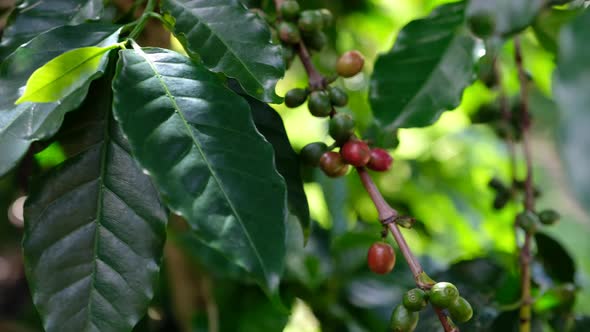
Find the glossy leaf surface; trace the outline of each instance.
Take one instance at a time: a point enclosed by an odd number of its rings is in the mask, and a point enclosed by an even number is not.
[[[218,76],[209,72],[201,65],[175,52],[161,49],[122,50],[113,88],[115,92],[114,108],[116,116],[129,139],[135,157],[151,176],[170,207],[186,219],[204,242],[222,252],[232,261],[249,271],[267,291],[276,292],[285,257],[286,190],[284,181],[275,169],[272,146],[256,131],[246,102],[222,84]]]

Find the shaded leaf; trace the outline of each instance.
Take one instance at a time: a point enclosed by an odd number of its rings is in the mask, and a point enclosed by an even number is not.
[[[93,77],[101,67],[104,68],[104,63],[108,57],[108,51],[120,45],[111,45],[113,46],[101,47],[93,46],[75,49],[64,53],[53,59],[35,71],[28,80],[23,94],[14,104],[20,104],[24,102],[29,102],[46,103],[58,101],[78,89],[82,85]]]
[[[277,170],[284,178],[288,189],[287,196],[290,211],[297,217],[303,228],[305,233],[309,233],[310,221],[310,214],[307,199],[303,187],[300,171],[300,165],[299,158],[291,146],[282,120],[279,114],[271,107],[253,98],[245,96],[245,98],[249,103],[255,125],[268,142],[272,144],[275,152],[275,159]]]
[[[25,153],[32,142],[49,138],[58,130],[63,120],[64,114],[80,105],[87,93],[91,78],[84,82],[80,82],[79,88],[55,103],[38,104],[26,102],[16,106],[14,104],[24,88],[29,77],[34,71],[52,59],[65,52],[79,47],[112,45],[117,42],[119,34],[119,27],[111,25],[93,24],[83,24],[73,29],[69,27],[61,27],[40,35],[29,43],[21,47],[8,57],[0,66],[0,176],[15,166]],[[95,77],[101,75],[107,62],[103,61],[97,70]]]
[[[491,18],[494,23],[495,35],[506,36],[515,34],[523,30],[532,23],[541,10],[545,5],[546,0],[530,0],[524,1],[502,0],[470,0],[467,9],[467,17],[482,16],[487,16]]]
[[[74,25],[82,23],[87,20],[94,20],[99,18],[103,10],[103,0],[24,0],[16,7],[9,17],[7,26],[3,33],[0,45],[0,60],[4,59],[21,45],[36,37],[38,35],[56,27],[70,24]]]
[[[535,233],[535,240],[537,247],[537,254],[535,257],[543,266],[546,273],[558,283],[574,282],[575,272],[575,264],[572,258],[559,242],[544,233]]]
[[[392,50],[377,59],[371,80],[370,101],[374,115],[381,124],[393,128],[421,127],[429,125],[436,121],[443,111],[453,109],[459,105],[463,91],[472,81],[474,62],[474,40],[464,26],[464,18],[465,2],[459,2],[440,6],[427,18],[412,21],[401,30]]]
[[[278,103],[282,100],[274,92],[277,81],[284,75],[284,65],[280,46],[271,44],[271,37],[270,30],[262,19],[247,9],[237,0],[164,0],[162,4],[162,10],[171,14],[176,20],[173,32],[191,55],[196,55],[206,67],[215,72],[221,72],[230,77],[238,80],[246,92],[262,101]]]
[[[559,128],[559,148],[571,186],[579,201],[583,204],[587,211],[590,211],[590,174],[588,170],[590,166],[590,156],[587,152],[590,145],[590,132],[587,128],[587,123],[590,123],[590,113],[586,110],[590,102],[590,95],[587,90],[590,85],[590,45],[587,33],[590,29],[590,10],[586,11],[562,29],[559,38],[559,50],[557,66],[553,79],[553,93],[555,101],[558,106],[560,115]]]
[[[167,214],[149,178],[143,173],[130,154],[128,145],[110,112],[112,99],[109,79],[103,78],[92,85],[90,94],[80,109],[67,119],[61,139],[65,141],[76,141],[75,155],[48,173],[31,193],[25,207],[25,235],[23,243],[27,274],[32,290],[33,299],[43,320],[46,331],[130,331],[144,314],[154,294],[154,287],[157,281],[165,236]]]
[[[114,108],[116,116],[129,139],[136,158],[152,177],[171,208],[186,219],[197,233],[208,245],[221,251],[231,260],[251,273],[268,292],[276,293],[285,258],[286,187],[283,180],[275,169],[272,147],[256,130],[245,101],[223,85],[218,76],[209,72],[201,65],[175,52],[161,49],[122,50],[113,88],[115,92]]]

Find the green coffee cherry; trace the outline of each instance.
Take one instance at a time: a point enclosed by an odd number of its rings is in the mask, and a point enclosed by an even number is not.
[[[318,167],[320,163],[320,160],[323,154],[328,151],[328,147],[325,143],[321,142],[315,142],[306,145],[300,152],[300,156],[303,163],[309,166]]]
[[[329,87],[329,92],[332,104],[333,105],[337,107],[341,107],[345,106],[348,102],[348,96],[346,92],[342,89],[338,87]]]
[[[540,222],[539,218],[534,212],[530,211],[523,211],[517,215],[516,220],[517,225],[521,228],[528,234],[533,234],[536,230],[537,226]]]
[[[403,297],[403,306],[408,310],[414,312],[420,311],[427,306],[427,294],[423,290],[418,288],[414,288],[405,293]]]
[[[503,191],[501,192],[497,192],[493,202],[493,208],[496,210],[500,210],[505,207],[508,202],[510,201],[511,197],[510,193],[508,192]]]
[[[329,134],[335,141],[339,143],[343,143],[347,141],[351,136],[354,132],[355,122],[351,116],[347,114],[343,113],[338,113],[330,120],[329,127]]]
[[[550,209],[548,209],[540,212],[538,215],[540,222],[545,225],[552,225],[556,223],[560,218],[560,214],[554,210]]]
[[[323,19],[322,15],[319,11],[313,10],[306,10],[301,12],[298,22],[298,26],[301,31],[311,33],[309,32],[319,31],[323,28]]]
[[[390,324],[390,332],[413,332],[418,324],[419,316],[418,312],[412,312],[408,310],[402,305],[398,305],[393,312],[391,317]]]
[[[495,69],[494,60],[493,56],[487,55],[482,56],[477,64],[477,75],[478,79],[484,83],[488,88],[493,88],[499,84],[499,78]],[[498,104],[498,114],[500,109]]]
[[[492,13],[486,12],[479,12],[472,15],[468,17],[467,22],[470,29],[474,35],[480,38],[485,39],[490,37],[495,33],[496,23]]]
[[[326,45],[327,41],[327,37],[325,33],[321,31],[315,31],[317,32],[305,33],[303,35],[303,39],[307,47],[312,50],[316,51],[320,51]]]
[[[281,4],[280,8],[280,12],[282,16],[285,20],[293,20],[297,18],[299,14],[300,10],[300,7],[297,1],[291,0],[286,0]]]
[[[329,27],[333,25],[334,21],[334,17],[330,10],[329,10],[325,8],[319,10],[320,14],[321,14],[323,23],[323,27]]]
[[[462,297],[458,297],[448,308],[452,320],[459,323],[464,323],[468,321],[472,318],[473,314],[473,310],[470,304],[467,300]]]
[[[429,298],[430,302],[435,306],[441,308],[448,308],[459,296],[459,292],[457,288],[453,284],[446,282],[439,282],[434,285],[430,291]]]
[[[314,91],[309,95],[308,107],[312,115],[319,117],[325,117],[329,116],[332,111],[332,107],[329,94],[324,91]]]
[[[279,24],[278,31],[280,39],[284,42],[288,44],[296,44],[300,42],[301,38],[301,36],[297,27],[292,23],[283,21]]]
[[[287,92],[285,96],[285,105],[290,108],[294,108],[299,106],[301,105],[306,101],[308,94],[307,90],[299,88],[295,88]]]

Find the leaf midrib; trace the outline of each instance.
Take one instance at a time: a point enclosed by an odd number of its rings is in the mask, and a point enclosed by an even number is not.
[[[226,200],[234,215],[238,221],[254,252],[262,270],[266,278],[268,278],[267,272],[261,256],[241,218],[234,205],[224,188],[221,181],[213,169],[211,163],[207,158],[201,146],[201,144],[193,134],[191,128],[192,128],[182,113],[167,85],[164,81],[161,74],[160,75],[156,67],[143,51],[137,48],[135,52],[143,58],[153,71],[154,75],[158,80],[164,90],[167,97],[174,107],[174,111],[181,119],[185,128],[194,144],[197,148],[207,167],[212,176]]]
[[[221,38],[217,31],[210,27],[210,25],[208,22],[204,22],[202,18],[191,10],[190,8],[181,4],[174,0],[167,0],[171,2],[174,1],[179,6],[183,8],[189,13],[194,14],[195,17],[197,17],[198,21],[203,22],[205,27],[210,31],[212,35],[216,36],[237,61],[238,61],[250,76],[262,87],[264,87],[264,85],[249,68],[247,64],[238,57],[236,52],[229,46],[223,38]],[[190,48],[190,42],[187,37],[185,39],[187,44],[189,44],[189,50]],[[175,33],[178,33],[175,27]]]

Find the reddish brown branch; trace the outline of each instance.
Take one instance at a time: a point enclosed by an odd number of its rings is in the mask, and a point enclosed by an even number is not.
[[[308,75],[310,88],[313,90],[317,90],[325,88],[325,80],[321,73],[316,69],[311,60],[311,56],[308,51],[307,48],[303,42],[300,42],[298,46],[298,54],[301,61]]]
[[[445,314],[442,309],[434,307],[433,307],[440,321],[443,326],[445,332],[459,332],[459,329],[450,321],[449,320]]]
[[[519,116],[522,134],[522,144],[526,167],[525,190],[524,206],[527,211],[534,212],[535,207],[535,203],[533,179],[533,163],[530,142],[530,133],[531,119],[528,104],[528,78],[524,68],[520,40],[517,36],[514,40],[515,54],[515,59],[518,70],[520,85],[520,112]],[[530,265],[531,259],[531,235],[528,231],[525,235],[524,243],[520,250],[521,284],[521,298],[522,304],[520,310],[520,332],[531,332],[531,269]]]

